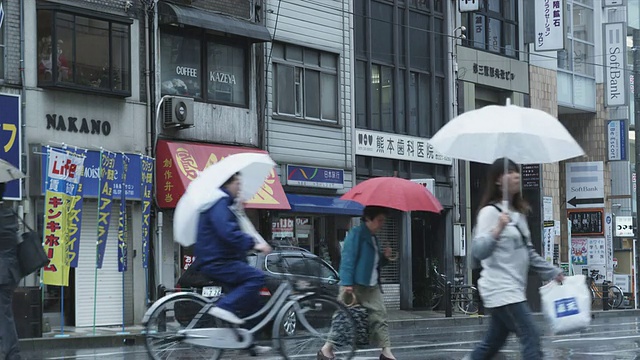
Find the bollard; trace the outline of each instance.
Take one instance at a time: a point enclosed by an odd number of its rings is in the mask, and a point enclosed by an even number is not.
[[[445,292],[444,296],[445,300],[445,317],[452,317],[452,285],[450,281],[447,281],[446,285],[445,286]]]
[[[602,295],[603,311],[605,311],[609,310],[609,288],[608,281],[604,280],[602,286]]]

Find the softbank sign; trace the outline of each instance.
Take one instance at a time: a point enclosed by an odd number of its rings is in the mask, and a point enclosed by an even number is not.
[[[626,68],[626,23],[609,23],[603,24],[604,50],[604,60],[605,76],[604,80],[605,90],[605,106],[610,107],[623,106],[627,105],[627,86],[626,81],[627,77],[623,75]]]

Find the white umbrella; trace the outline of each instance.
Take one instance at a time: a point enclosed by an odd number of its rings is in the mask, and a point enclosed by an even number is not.
[[[0,182],[2,183],[7,182],[18,179],[24,178],[25,174],[23,173],[17,168],[8,162],[4,160],[0,159]]]
[[[435,150],[445,155],[458,159],[492,164],[496,159],[504,157],[506,170],[508,158],[519,164],[528,164],[551,163],[583,155],[584,151],[558,119],[543,111],[529,108],[525,108],[510,104],[510,98],[505,106],[493,105],[463,113],[450,121],[429,140]],[[505,204],[507,197],[505,188]]]
[[[276,164],[266,153],[239,153],[231,155],[208,167],[198,174],[197,178],[192,181],[183,195],[178,202],[174,214],[174,240],[184,246],[193,245],[196,241],[198,223],[201,212],[206,210],[225,195],[220,189],[224,182],[236,173],[240,173],[241,185],[241,191],[237,201],[243,202],[251,199],[258,191]],[[243,212],[238,208],[240,224],[244,231],[250,233],[259,241],[264,241],[246,218],[242,218]]]
[[[451,120],[429,140],[436,151],[458,159],[486,163],[492,163],[498,158],[507,157],[517,163],[526,164],[551,163],[583,155],[584,151],[566,129],[555,117],[541,110],[520,107],[512,104],[507,100],[507,106],[492,105],[464,113]]]

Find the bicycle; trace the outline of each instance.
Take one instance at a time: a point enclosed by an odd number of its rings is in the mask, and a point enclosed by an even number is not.
[[[477,293],[477,289],[473,285],[464,285],[464,278],[456,275],[451,291],[451,300],[453,308],[458,308],[462,313],[470,315],[478,313],[479,307],[474,294]],[[447,279],[446,275],[438,273],[437,269],[434,265],[433,272],[436,274],[435,281],[431,288],[431,309],[437,308],[444,296]]]
[[[592,306],[599,299],[601,303],[603,299],[603,292],[601,288],[597,285],[595,281],[599,279],[604,279],[604,276],[599,274],[599,270],[591,270],[591,275],[587,277],[591,294],[592,300]],[[609,283],[608,294],[608,303],[610,308],[614,309],[620,307],[622,303],[623,299],[623,292],[619,286]]]
[[[304,280],[293,281],[293,276],[287,275],[272,297],[263,307],[253,314],[244,318],[245,324],[258,323],[248,328],[233,325],[211,316],[207,312],[221,298],[209,299],[196,293],[182,292],[167,295],[157,301],[145,314],[142,321],[146,331],[145,342],[148,353],[155,360],[164,359],[197,358],[216,360],[221,358],[224,351],[235,350],[249,351],[253,356],[254,335],[265,328],[272,320],[272,337],[273,347],[287,360],[299,357],[314,357],[319,349],[328,341],[333,342],[335,354],[341,359],[349,360],[354,356],[356,348],[356,326],[355,321],[346,307],[335,298],[316,293]],[[339,339],[331,332],[332,320],[339,316],[343,322],[341,329],[347,332]]]

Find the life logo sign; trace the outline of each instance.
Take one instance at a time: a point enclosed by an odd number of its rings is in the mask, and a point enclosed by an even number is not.
[[[0,158],[8,162],[17,168],[21,170],[21,155],[22,151],[21,134],[21,99],[19,95],[5,94],[0,94]],[[7,183],[4,196],[5,199],[17,200],[21,200],[22,196],[22,191],[21,180],[15,180]]]

